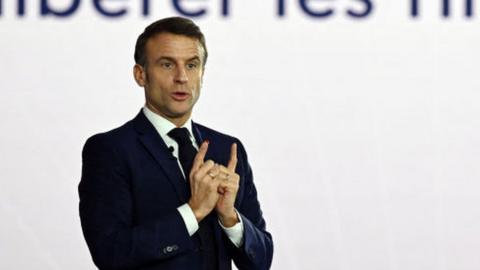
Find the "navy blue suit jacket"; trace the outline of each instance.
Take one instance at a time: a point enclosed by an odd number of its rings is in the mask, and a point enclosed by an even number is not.
[[[199,257],[197,235],[189,236],[186,225],[176,208],[189,200],[188,189],[177,162],[155,129],[141,111],[135,118],[118,128],[108,132],[95,135],[88,139],[83,150],[82,178],[79,185],[80,207],[80,215],[83,232],[94,262],[101,269],[199,269]],[[194,123],[192,129],[196,140],[199,145],[205,140],[210,141],[206,158],[225,165],[228,163],[231,143],[237,142],[238,148],[238,161],[236,171],[240,176],[240,185],[235,204],[236,209],[241,214],[244,226],[243,245],[237,249],[219,226],[214,210],[207,219],[214,225],[215,240],[218,247],[218,264],[220,270],[231,269],[232,258],[238,269],[270,269],[273,253],[273,245],[271,236],[266,230],[246,153],[239,140]]]

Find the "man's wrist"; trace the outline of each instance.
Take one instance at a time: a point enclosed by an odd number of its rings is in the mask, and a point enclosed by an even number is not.
[[[225,227],[220,220],[220,218],[218,221],[220,226],[233,244],[238,248],[242,246],[243,242],[244,227],[241,214],[235,209],[238,219],[238,223],[230,227]]]
[[[193,206],[191,202],[186,203],[189,205],[198,223],[203,220],[208,213],[206,213],[200,209]]]
[[[234,210],[232,211],[231,211],[226,215],[219,214],[219,219],[222,225],[227,228],[232,227],[236,224],[239,223],[239,219],[236,211]]]

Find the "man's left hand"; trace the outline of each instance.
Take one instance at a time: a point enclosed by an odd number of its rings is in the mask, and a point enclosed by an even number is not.
[[[224,227],[231,227],[238,223],[239,219],[235,210],[234,205],[236,197],[239,187],[239,183],[240,177],[235,171],[237,163],[237,146],[234,142],[231,147],[230,159],[228,163],[227,167],[221,165],[217,165],[218,169],[215,178],[219,178],[222,180],[219,185],[218,190],[220,196],[215,208],[219,217],[220,221]]]

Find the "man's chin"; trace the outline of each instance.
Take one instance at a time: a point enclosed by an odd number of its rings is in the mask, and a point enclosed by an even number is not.
[[[169,118],[173,119],[182,120],[182,119],[186,121],[191,115],[192,110],[175,110],[177,111],[172,111],[166,116]]]

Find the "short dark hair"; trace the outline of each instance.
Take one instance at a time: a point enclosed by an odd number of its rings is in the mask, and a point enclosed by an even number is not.
[[[186,18],[180,17],[169,17],[162,19],[158,20],[146,27],[143,33],[139,35],[136,43],[134,57],[136,63],[144,67],[146,63],[145,46],[149,39],[156,35],[164,32],[196,38],[202,46],[204,51],[203,65],[205,65],[207,58],[208,54],[206,46],[205,38],[199,27],[191,20]]]

